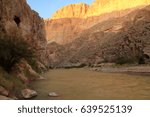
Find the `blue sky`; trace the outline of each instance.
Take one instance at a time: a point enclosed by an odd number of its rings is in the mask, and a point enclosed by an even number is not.
[[[83,2],[89,4],[93,2],[95,0],[27,0],[28,3],[32,9],[38,12],[41,17],[46,18],[50,18],[50,17],[55,11],[64,6],[70,4],[74,3],[78,3]]]

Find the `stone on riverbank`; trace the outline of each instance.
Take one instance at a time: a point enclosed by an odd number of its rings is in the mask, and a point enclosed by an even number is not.
[[[50,92],[48,95],[51,97],[58,97],[59,95],[55,92]]]
[[[0,100],[13,100],[11,98],[1,95],[0,96]]]
[[[24,89],[23,91],[22,89],[22,93],[21,91],[23,98],[28,99],[32,98],[36,96],[37,96],[37,92],[33,90],[29,89]]]

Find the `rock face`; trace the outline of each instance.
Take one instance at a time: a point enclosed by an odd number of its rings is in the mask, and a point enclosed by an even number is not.
[[[150,0],[129,0],[131,1],[123,0],[96,0],[90,5],[88,5],[83,3],[75,4],[71,4],[60,9],[55,13],[53,15],[51,19],[69,18],[85,18],[93,16],[98,16],[102,14],[109,13],[114,11],[118,11],[127,9],[132,8],[139,6],[144,6],[150,4]]]
[[[77,35],[81,33],[85,30],[91,27],[100,22],[107,20],[111,18],[115,18],[122,17],[133,11],[138,8],[142,8],[143,6],[148,5],[150,4],[150,0],[129,0],[131,1],[123,0],[96,0],[93,4],[88,6],[88,5],[82,3],[78,4],[72,4],[64,7],[57,11],[52,17],[52,18],[45,20],[46,38],[49,42],[56,42],[60,44],[65,44],[73,41]]]
[[[88,11],[86,15],[86,16],[90,17],[88,16],[99,16],[97,15],[108,13],[114,11],[118,11],[127,9],[132,8],[139,6],[143,6],[142,5],[144,6],[150,4],[150,0],[95,0],[95,2],[92,2],[94,3],[90,6]]]
[[[92,65],[108,62],[113,63],[117,63],[121,64],[126,63],[137,63],[141,64],[147,62],[145,61],[150,61],[150,55],[149,51],[150,47],[150,41],[149,37],[150,33],[150,6],[148,6],[143,8],[134,10],[130,13],[129,14],[124,16],[125,17],[114,18],[104,21],[101,22],[86,30],[85,30],[76,37],[75,37],[74,41],[64,45],[60,45],[56,43],[49,43],[48,49],[51,60],[50,66],[53,67],[65,67],[66,65],[70,67],[70,66],[74,67],[76,63],[76,65],[81,64],[89,66],[94,66]]]
[[[37,48],[39,50],[37,53],[37,54],[39,61],[45,61],[45,53],[46,43],[45,34],[43,18],[42,20],[35,11],[31,10],[31,8],[27,5],[26,0],[1,0],[0,3],[0,33],[2,33],[14,36],[19,36],[25,39],[29,43],[31,44],[33,48]]]
[[[77,18],[81,18],[86,15],[86,13],[89,7],[88,5],[83,3],[78,3],[80,4],[73,4],[66,6],[59,10],[54,14],[53,13],[52,19],[68,18],[74,18],[72,17]]]
[[[57,19],[45,20],[45,23],[46,37],[49,43],[50,42],[55,42],[59,44],[66,44],[73,41],[75,38],[76,37],[85,30],[91,27],[100,22],[107,20],[111,18],[115,18],[124,16],[128,14],[129,13],[135,9],[127,9],[129,10],[117,11],[110,13],[104,14],[99,16],[95,16],[84,19],[80,18],[69,18]],[[120,14],[122,15],[117,15]]]
[[[131,1],[125,0],[96,0],[93,4],[86,7],[83,11],[83,13],[77,14],[73,13],[78,9],[82,10],[80,9],[84,6],[82,5],[79,7],[80,4],[76,5],[70,5],[63,8],[59,10],[55,13],[51,19],[45,20],[46,37],[49,42],[47,49],[50,67],[61,67],[68,68],[75,67],[79,65],[87,66],[91,66],[106,62],[125,63],[135,62],[136,63],[145,63],[149,62],[150,54],[149,34],[150,8],[148,5],[150,4],[150,0],[129,0]],[[76,10],[66,10],[71,8]],[[72,15],[68,15],[69,14],[70,11]]]
[[[45,70],[45,66],[47,61],[46,58],[46,48],[47,42],[45,36],[45,32],[44,23],[43,19],[39,17],[38,13],[32,10],[31,9],[26,2],[26,0],[0,0],[0,34],[3,34],[11,36],[19,37],[29,43],[32,49],[36,50],[35,55],[36,53],[36,57],[34,61],[36,63],[32,63],[28,64],[25,59],[22,59],[22,61],[12,68],[13,69],[8,73],[3,72],[3,70],[0,70],[0,74],[2,74],[0,85],[4,86],[9,92],[9,96],[15,96],[19,98],[20,98],[20,94],[21,90],[27,87],[29,82],[30,81],[36,79],[43,79],[39,74],[34,71],[30,65],[34,64],[34,68],[35,66],[43,70]],[[25,98],[29,98],[36,95],[36,92],[31,90],[26,90],[22,92]],[[7,96],[7,91],[1,87],[0,88],[0,94],[4,95],[0,97],[0,99],[5,99],[5,97],[3,96]],[[14,78],[14,80],[7,80],[10,78]]]
[[[34,71],[30,65],[24,60],[22,60],[12,68],[11,74],[15,75],[20,79],[22,79],[20,80],[26,84],[30,82],[31,81],[37,80],[44,79],[44,78]]]

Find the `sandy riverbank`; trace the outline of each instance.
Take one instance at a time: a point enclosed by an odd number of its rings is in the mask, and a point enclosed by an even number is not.
[[[114,73],[112,72],[117,73],[121,73],[127,72],[131,73],[129,72],[134,73],[146,73],[150,74],[150,66],[146,65],[148,66],[145,65],[145,66],[134,65],[136,66],[107,66],[99,67],[91,68],[91,70],[105,72],[109,72]]]

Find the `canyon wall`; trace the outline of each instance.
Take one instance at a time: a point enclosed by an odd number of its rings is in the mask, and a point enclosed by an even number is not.
[[[28,55],[31,62],[28,61],[30,60],[26,60],[23,58],[14,65],[10,68],[9,72],[4,70],[4,67],[3,70],[1,65],[0,68],[0,99],[18,99],[16,98],[26,99],[31,98],[37,95],[37,92],[32,90],[28,89],[29,83],[30,81],[40,79],[44,79],[36,72],[41,72],[46,69],[45,65],[47,65],[46,51],[46,47],[47,43],[45,36],[45,32],[44,23],[43,19],[39,17],[38,13],[32,10],[27,3],[26,0],[0,0],[0,35],[2,39],[3,35],[8,35],[6,36],[6,40],[9,36],[9,41],[13,36],[14,41],[17,41],[14,39],[22,39],[26,41],[30,46],[30,47],[23,45],[14,45],[26,50],[25,47],[31,48],[37,51],[33,51],[36,56],[34,59]],[[1,52],[0,54],[4,56],[3,58],[8,56],[9,52],[13,55],[10,55],[12,61],[13,60],[16,53],[15,52],[10,50],[12,47],[11,42],[7,44],[8,48],[5,55],[5,50],[3,50],[3,52],[1,47]],[[21,54],[26,54],[22,52],[21,50]],[[20,52],[19,50],[15,50],[15,51]],[[3,43],[1,40],[1,44]],[[15,42],[13,44],[17,44]],[[5,59],[8,60],[7,58]],[[6,65],[7,67],[7,62]]]
[[[21,37],[29,43],[33,48],[37,48],[38,51],[37,52],[38,60],[41,62],[45,61],[46,48],[46,44],[47,42],[45,36],[45,32],[43,19],[39,17],[38,13],[34,11],[27,5],[26,0],[1,0],[0,3],[0,15],[1,13],[0,20],[0,32],[6,34],[14,36],[19,36]]]
[[[55,13],[53,15],[51,18],[45,20],[46,35],[46,39],[50,42],[56,42],[60,44],[65,44],[71,42],[76,38],[73,37],[76,37],[86,29],[87,29],[102,21],[114,18],[122,17],[126,15],[134,10],[139,8],[139,9],[145,6],[150,4],[150,0],[129,0],[131,1],[125,0],[96,0],[96,1],[91,4],[92,5],[87,5],[83,3],[77,4],[72,4],[64,7],[59,10]]]
[[[54,13],[51,19],[55,19],[66,18],[83,18],[87,12],[89,8],[89,5],[88,5],[84,3],[80,3],[76,4],[71,4],[62,8],[57,11],[55,12],[57,13]]]
[[[51,43],[49,43],[48,49],[49,53],[49,57],[51,58],[50,66],[55,68],[56,67],[63,67],[69,68],[74,67],[93,66],[97,66],[102,64],[103,63],[117,63],[121,64],[128,63],[134,63],[138,64],[149,63],[150,61],[150,37],[149,39],[150,31],[150,6],[146,6],[146,7],[140,9],[136,9],[134,10],[130,13],[122,17],[108,19],[108,20],[98,23],[90,28],[89,28],[85,30],[72,40],[72,42],[62,45],[55,42]]]
[[[88,13],[87,11],[86,17],[95,16],[102,14],[107,13],[114,11],[118,11],[132,8],[139,6],[144,6],[150,4],[150,0],[95,0],[89,8]]]
[[[54,19],[67,18],[85,18],[93,16],[98,16],[102,14],[109,13],[114,11],[118,11],[127,9],[132,8],[139,6],[144,6],[150,4],[150,0],[129,0],[131,1],[127,0],[96,0],[90,5],[88,5],[83,3],[75,4],[71,4],[64,7],[55,12],[50,19]]]

